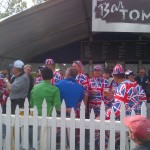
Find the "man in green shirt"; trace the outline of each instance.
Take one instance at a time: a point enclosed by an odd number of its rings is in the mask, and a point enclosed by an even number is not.
[[[47,104],[47,116],[51,116],[53,108],[54,108],[55,106],[56,110],[60,110],[61,104],[60,97],[60,93],[58,88],[52,85],[50,81],[53,77],[53,73],[52,70],[47,67],[45,67],[41,69],[41,73],[43,80],[41,83],[34,86],[31,92],[31,96],[30,101],[31,107],[32,107],[36,106],[38,111],[38,115],[41,116],[42,116],[42,106],[44,99],[46,100]]]

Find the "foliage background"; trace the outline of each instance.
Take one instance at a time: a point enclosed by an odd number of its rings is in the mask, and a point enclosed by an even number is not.
[[[26,9],[27,9],[27,5],[29,1],[30,0],[0,0],[0,19],[4,18],[8,16],[13,15],[22,11]],[[34,5],[35,5],[43,2],[47,0],[31,0],[31,1],[34,7]]]

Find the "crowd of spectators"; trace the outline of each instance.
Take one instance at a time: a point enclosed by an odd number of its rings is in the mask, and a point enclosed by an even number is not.
[[[39,67],[38,77],[33,78],[31,74],[32,70],[32,66],[28,64],[24,65],[24,63],[20,60],[16,60],[14,64],[10,64],[12,76],[10,77],[7,69],[1,72],[0,77],[0,102],[3,108],[3,113],[7,112],[6,111],[5,106],[8,96],[10,97],[11,101],[11,111],[13,115],[18,104],[20,109],[24,107],[25,98],[29,98],[30,107],[37,107],[38,115],[41,116],[42,114],[42,105],[45,98],[47,105],[47,115],[51,116],[54,106],[59,113],[61,106],[61,102],[64,100],[66,104],[66,114],[69,118],[72,107],[74,108],[76,113],[76,118],[80,117],[79,109],[81,101],[83,100],[86,108],[87,119],[90,113],[91,109],[93,109],[95,114],[95,118],[98,119],[100,118],[100,111],[101,103],[104,102],[106,111],[106,120],[110,119],[111,112],[114,111],[115,113],[116,120],[120,120],[121,103],[123,102],[125,104],[126,116],[131,115],[133,109],[138,116],[141,110],[141,106],[143,102],[150,103],[150,70],[147,77],[144,67],[139,68],[138,76],[135,76],[132,70],[127,70],[125,71],[122,65],[118,64],[112,69],[114,70],[105,69],[100,65],[94,65],[93,67],[92,76],[88,76],[84,74],[84,70],[82,62],[78,60],[72,62],[72,67],[67,69],[64,76],[58,71],[55,70],[55,64],[53,59],[46,59],[44,65]],[[99,144],[99,135],[97,134],[96,139]]]

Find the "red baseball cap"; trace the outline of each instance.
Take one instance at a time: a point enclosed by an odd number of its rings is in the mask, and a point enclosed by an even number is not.
[[[125,125],[131,129],[131,130],[135,135],[136,136],[141,139],[145,139],[145,140],[150,138],[150,120],[149,120],[145,117],[141,115],[134,115],[136,116],[131,116],[125,117],[124,121]]]
[[[50,64],[53,65],[54,63],[53,59],[46,59],[45,62],[45,64],[50,65]]]

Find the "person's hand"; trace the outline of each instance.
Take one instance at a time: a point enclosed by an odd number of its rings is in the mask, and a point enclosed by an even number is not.
[[[6,78],[4,78],[4,82],[8,83],[6,82],[10,81]]]
[[[106,95],[107,97],[112,95],[113,94],[109,91],[105,91],[105,89],[103,93],[105,97]]]
[[[98,93],[98,91],[97,90],[93,90],[89,92],[93,95],[99,94]]]
[[[100,116],[99,116],[94,119],[99,120],[100,120]]]

